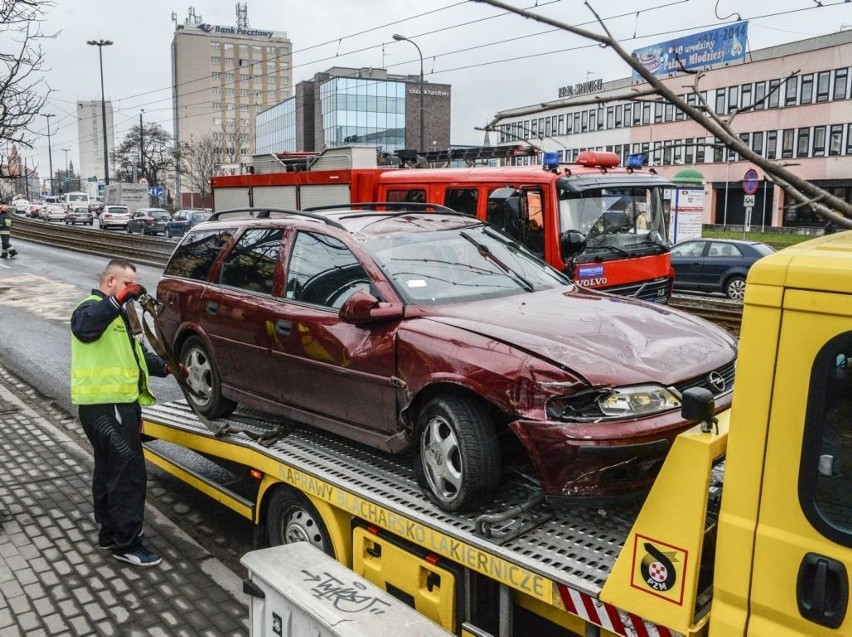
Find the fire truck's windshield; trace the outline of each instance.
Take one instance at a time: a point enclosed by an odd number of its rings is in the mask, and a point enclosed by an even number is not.
[[[559,200],[560,233],[569,230],[579,230],[586,235],[588,249],[610,247],[615,251],[638,252],[659,248],[665,241],[666,234],[661,192],[658,187],[627,187],[601,188],[575,192],[560,189]]]

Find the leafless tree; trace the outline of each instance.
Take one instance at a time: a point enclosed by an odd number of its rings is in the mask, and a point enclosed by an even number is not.
[[[213,133],[207,133],[197,138],[193,138],[191,142],[184,145],[179,150],[179,155],[178,159],[181,172],[188,179],[188,185],[192,192],[199,193],[203,198],[211,194],[210,180],[218,171],[223,155],[223,148],[221,143],[215,139]]]
[[[671,103],[688,117],[702,126],[728,148],[762,169],[768,179],[778,184],[799,206],[807,206],[824,218],[842,227],[852,228],[852,205],[786,169],[782,163],[770,160],[758,154],[739,138],[732,125],[736,115],[745,109],[735,110],[725,116],[714,112],[703,99],[698,88],[702,73],[694,73],[693,92],[697,97],[697,104],[691,104],[677,95],[626,50],[620,44],[611,34],[604,21],[587,1],[585,5],[595,17],[603,32],[599,33],[571,25],[525,9],[517,8],[500,0],[476,0],[508,12],[581,36],[615,52],[624,62],[647,82],[649,89],[644,91],[643,95],[656,95]],[[524,112],[540,112],[548,107],[543,105]],[[635,95],[626,94],[618,99],[635,99]]]
[[[137,177],[144,177],[151,186],[162,185],[165,174],[173,168],[175,152],[173,138],[169,132],[158,123],[145,123],[142,128],[138,125],[132,127],[127,134],[121,144],[115,151],[115,159],[117,176],[131,182],[135,167],[137,170]]]
[[[43,76],[45,59],[40,40],[56,36],[43,33],[41,29],[46,10],[53,6],[52,2],[40,0],[4,0],[0,6],[0,143],[13,144],[28,148],[32,146],[32,126],[51,91]]]

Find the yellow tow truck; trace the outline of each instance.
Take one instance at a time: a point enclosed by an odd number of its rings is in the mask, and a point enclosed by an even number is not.
[[[649,495],[641,504],[551,511],[524,476],[504,476],[499,498],[484,512],[457,515],[439,510],[420,493],[411,463],[322,433],[240,411],[232,418],[239,433],[214,435],[181,401],[145,409],[146,459],[252,521],[271,545],[306,540],[455,634],[474,637],[523,635],[728,636],[736,635],[815,636],[852,635],[849,607],[849,573],[852,568],[852,231],[815,239],[764,258],[749,271],[733,406],[714,420],[701,392],[684,396],[684,408],[698,424],[677,438]],[[213,478],[197,466],[216,466]],[[186,463],[188,453],[200,462]]]

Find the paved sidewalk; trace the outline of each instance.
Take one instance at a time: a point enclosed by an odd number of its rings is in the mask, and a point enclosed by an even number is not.
[[[92,456],[61,431],[69,426],[68,419],[50,417],[57,410],[41,409],[39,396],[0,368],[0,636],[164,635],[248,635],[248,599],[241,593],[241,580],[150,505],[146,511],[145,543],[164,558],[157,567],[140,568],[114,560],[110,553],[98,550],[90,491]]]

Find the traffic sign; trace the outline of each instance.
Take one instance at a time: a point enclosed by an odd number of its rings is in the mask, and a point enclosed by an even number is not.
[[[759,185],[759,176],[756,170],[751,168],[746,171],[743,180],[743,190],[748,195],[753,195],[757,192]]]
[[[153,186],[148,189],[150,196],[162,197],[164,193],[164,190],[162,186]]]
[[[749,208],[753,207],[755,204],[755,196],[753,195],[748,195],[744,196],[744,207]]]

